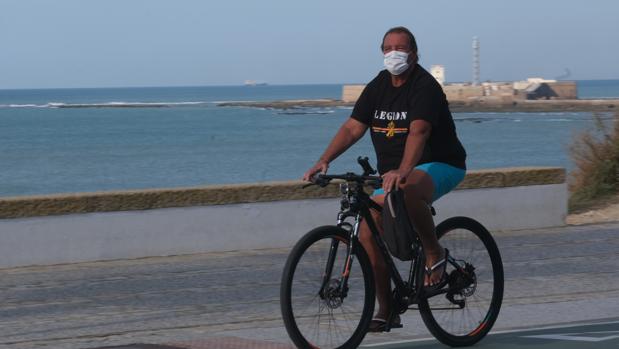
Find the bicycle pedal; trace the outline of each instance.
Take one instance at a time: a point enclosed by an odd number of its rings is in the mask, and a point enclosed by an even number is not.
[[[393,324],[388,327],[385,327],[385,332],[388,332],[393,329],[398,329],[403,327],[404,326],[400,323],[396,324]]]

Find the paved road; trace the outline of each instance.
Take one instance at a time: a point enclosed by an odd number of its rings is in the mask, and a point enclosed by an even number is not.
[[[257,347],[268,340],[272,348],[288,348],[289,342],[280,318],[278,298],[280,273],[288,250],[259,250],[159,258],[0,270],[0,348],[89,348],[137,343],[193,343],[195,348],[217,347],[221,341],[244,343],[245,347]],[[505,263],[506,285],[504,304],[494,330],[509,330],[614,318],[619,314],[619,223],[495,233]],[[364,345],[430,337],[417,314],[410,312],[403,316],[405,327],[389,334],[367,335]],[[427,347],[441,347],[433,342],[420,342]],[[606,328],[589,332],[613,331]]]

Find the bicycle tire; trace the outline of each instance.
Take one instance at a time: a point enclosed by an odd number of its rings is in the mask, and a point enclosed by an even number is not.
[[[419,310],[427,329],[442,343],[453,347],[470,346],[476,343],[486,336],[494,324],[499,314],[503,298],[504,282],[504,276],[502,260],[496,243],[486,228],[478,222],[468,217],[453,217],[439,224],[435,229],[440,242],[444,247],[448,248],[452,257],[457,260],[463,258],[476,268],[473,273],[475,277],[475,281],[461,291],[460,297],[465,297],[464,308],[459,309],[446,307],[450,302],[445,295],[439,295],[429,298],[420,299]],[[465,321],[469,316],[474,319],[468,326]],[[470,254],[466,253],[465,245],[471,245]],[[493,287],[490,293],[488,287]],[[492,267],[492,271],[486,270]]]
[[[342,253],[338,253],[329,283],[336,283],[342,271],[338,262],[345,259],[345,249],[349,244],[349,233],[337,226],[323,226],[310,231],[300,239],[290,252],[283,271],[280,290],[280,305],[285,327],[293,343],[300,348],[356,348],[365,336],[371,320],[374,308],[375,294],[373,272],[367,254],[360,244],[356,245],[354,263],[350,269],[347,296],[343,299],[335,297],[330,302],[319,294],[325,270],[324,263],[314,263],[312,259],[316,255],[317,259],[323,259],[324,248],[327,256],[330,248],[325,248],[335,240],[338,248],[342,247]],[[317,304],[318,315],[305,315],[304,304],[309,304],[308,308],[310,312]],[[360,313],[356,310],[349,315],[344,312],[355,307],[360,308]],[[310,271],[309,276],[304,280],[306,266]],[[333,307],[333,303],[337,303],[341,301],[340,307]],[[328,312],[321,316],[322,311]],[[357,296],[363,299],[358,301]],[[308,295],[303,297],[305,291]]]

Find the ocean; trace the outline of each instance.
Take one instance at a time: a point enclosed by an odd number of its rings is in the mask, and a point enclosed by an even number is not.
[[[298,179],[318,158],[343,121],[350,115],[352,108],[306,108],[283,110],[216,106],[219,101],[263,101],[295,99],[341,98],[342,85],[262,86],[59,89],[0,90],[0,197],[47,194],[154,188],[164,188]],[[569,148],[575,136],[594,127],[593,113],[454,113],[458,134],[468,153],[467,164],[470,169],[516,166],[558,166],[573,169]],[[578,80],[579,98],[619,98],[619,80]],[[357,171],[356,156],[370,156],[375,165],[375,157],[368,134],[362,140],[332,164],[330,172]],[[610,121],[614,115],[602,112],[600,118]]]

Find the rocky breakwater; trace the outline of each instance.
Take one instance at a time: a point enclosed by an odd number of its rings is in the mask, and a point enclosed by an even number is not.
[[[588,111],[599,112],[619,110],[619,99],[579,100],[580,99],[564,100],[511,100],[507,101],[488,98],[478,98],[469,100],[454,100],[450,101],[450,107],[453,112],[564,112],[568,111],[573,112],[581,112]],[[291,109],[314,108],[349,107],[354,106],[354,102],[346,102],[341,100],[329,99],[316,99],[314,100],[290,100],[246,102],[248,101],[218,103],[217,105],[221,107],[248,107],[272,109]]]

